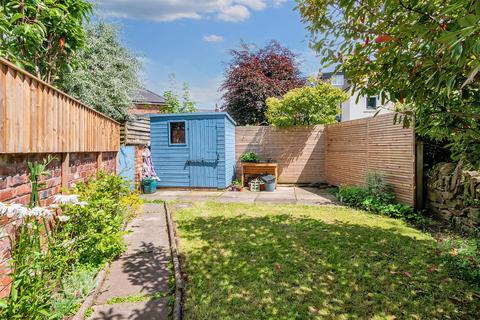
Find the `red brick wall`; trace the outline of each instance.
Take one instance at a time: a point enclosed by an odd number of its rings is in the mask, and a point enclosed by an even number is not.
[[[33,155],[0,155],[0,202],[12,202],[24,204],[28,204],[30,197],[30,184],[28,180],[27,162],[40,162],[48,156],[44,154],[35,154]],[[93,153],[71,153],[70,158],[68,172],[66,173],[67,177],[68,187],[71,187],[73,183],[83,182],[89,177],[96,174],[97,170],[97,154]],[[47,185],[40,190],[40,198],[42,201],[42,205],[49,205],[53,196],[61,192],[62,175],[61,164],[61,154],[56,154],[56,159],[47,167],[51,173],[51,177],[46,177],[41,181]],[[115,153],[111,152],[109,153],[103,153],[101,170],[114,172],[116,167],[116,163]]]
[[[144,148],[144,147],[142,146],[135,146],[135,186],[140,189],[140,185],[142,177],[143,152]]]
[[[13,155],[0,155],[0,202],[28,204],[30,200],[30,195],[31,187],[28,179],[27,162],[44,161],[42,160],[48,156],[45,154]],[[70,188],[72,184],[85,181],[97,172],[97,153],[71,153],[68,169],[66,173],[67,177],[67,184]],[[42,181],[46,185],[39,192],[42,206],[50,205],[53,201],[53,196],[61,192],[62,180],[62,165],[61,163],[62,155],[58,154],[53,162],[47,167],[52,176],[44,177]],[[10,280],[8,276],[10,272],[7,266],[7,262],[10,257],[10,248],[9,241],[7,236],[0,236],[0,298],[7,296],[9,293],[9,288]],[[100,169],[111,172],[115,172],[116,168],[116,153],[112,152],[102,153],[102,164]],[[9,220],[4,216],[0,218],[0,233],[7,234],[13,234],[15,221]]]
[[[13,202],[23,204],[28,204],[30,200],[30,195],[31,187],[28,179],[27,162],[41,162],[48,155],[42,154],[36,154],[32,155],[0,155],[0,202]],[[61,164],[60,160],[55,160],[47,167],[51,173],[51,177],[45,177],[40,181],[45,183],[45,187],[41,189],[39,193],[42,201],[45,202],[54,195],[60,192],[61,184]],[[57,159],[61,159],[59,156]]]

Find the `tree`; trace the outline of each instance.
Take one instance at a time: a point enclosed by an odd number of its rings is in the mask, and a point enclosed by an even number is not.
[[[182,100],[181,102],[179,96],[177,93],[177,85],[175,75],[171,74],[169,77],[170,85],[170,90],[164,92],[163,96],[165,97],[167,104],[167,113],[177,113],[194,112],[196,109],[196,104],[191,100],[190,93],[190,87],[188,83],[183,83],[183,89]]]
[[[356,90],[368,95],[379,94],[397,103],[397,108],[405,125],[409,125],[415,115],[417,133],[438,140],[450,140],[454,158],[465,158],[475,165],[480,166],[480,20],[480,2],[476,0],[372,0],[349,0],[345,1],[325,0],[297,0],[297,8],[312,35],[312,46],[324,56],[324,62],[336,64],[338,70],[344,71]]]
[[[281,127],[300,125],[329,124],[334,123],[339,112],[339,107],[341,103],[348,99],[348,94],[342,90],[334,87],[332,83],[309,79],[308,84],[303,87],[290,90],[281,99],[273,97],[268,98],[266,102],[268,107],[266,114],[269,123]]]
[[[88,0],[71,0],[53,1],[39,0],[35,1],[15,0],[3,0],[0,5],[0,30],[2,34],[0,38],[0,55],[29,72],[48,82],[55,82],[60,73],[68,72],[74,65],[72,57],[76,51],[85,46],[85,33],[83,24],[91,13],[92,5]]]
[[[79,67],[63,76],[57,83],[63,90],[86,104],[116,120],[123,121],[127,116],[127,111],[132,105],[132,101],[140,87],[139,73],[141,65],[137,58],[122,45],[119,39],[119,31],[115,26],[101,22],[86,26],[87,34],[87,48],[80,51],[74,56],[79,63]]]
[[[305,82],[300,73],[296,59],[296,55],[287,48],[283,47],[275,41],[271,41],[266,47],[259,49],[253,49],[246,44],[242,44],[240,50],[231,50],[232,59],[225,73],[225,79],[221,86],[220,90],[224,92],[223,97],[224,101],[223,110],[225,110],[236,120],[239,125],[252,125],[265,124],[267,121],[265,114],[266,110],[266,99],[270,97],[280,97],[291,89],[302,86]]]

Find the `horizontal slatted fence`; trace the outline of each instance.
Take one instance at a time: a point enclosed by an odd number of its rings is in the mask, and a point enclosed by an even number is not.
[[[261,126],[245,126],[236,128],[236,156],[238,161],[243,153],[247,151],[252,151],[258,154],[262,159],[266,160],[271,159],[278,163],[279,183],[317,183],[325,181],[324,169],[325,155],[324,126],[316,125],[318,126],[295,127],[283,129],[273,127]]]
[[[92,109],[48,84],[20,69],[5,60],[0,59],[0,153],[54,153],[77,152],[99,152],[118,151],[120,140],[120,125],[116,122],[102,114]]]
[[[326,182],[335,185],[363,185],[365,172],[374,170],[384,173],[386,182],[393,186],[398,202],[410,205],[415,205],[415,134],[413,128],[404,128],[400,125],[393,125],[393,114],[387,114],[376,117],[344,122],[326,126]]]
[[[124,145],[140,145],[144,146],[150,144],[150,118],[143,116],[136,116],[131,120],[127,121],[120,129],[121,135],[121,143]]]

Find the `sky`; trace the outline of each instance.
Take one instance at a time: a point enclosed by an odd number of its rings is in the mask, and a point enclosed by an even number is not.
[[[271,40],[276,40],[299,55],[300,67],[305,76],[316,74],[320,67],[320,60],[308,45],[308,33],[301,21],[299,13],[294,10],[295,0],[97,0],[97,11],[99,16],[108,21],[119,24],[122,34],[122,41],[143,63],[142,79],[146,88],[160,94],[170,88],[169,76],[174,73],[179,90],[186,81],[190,86],[192,98],[200,109],[214,109],[216,104],[221,107],[221,94],[218,89],[224,77],[223,74],[230,59],[229,50],[240,46],[241,41],[261,47],[265,45]]]

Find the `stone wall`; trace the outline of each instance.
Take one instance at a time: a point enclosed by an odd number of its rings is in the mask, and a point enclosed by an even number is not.
[[[469,232],[476,232],[480,230],[480,171],[470,171],[465,169],[460,161],[459,163],[439,163],[429,170],[426,183],[427,187],[427,206],[429,210],[441,219],[448,222],[462,230]]]

